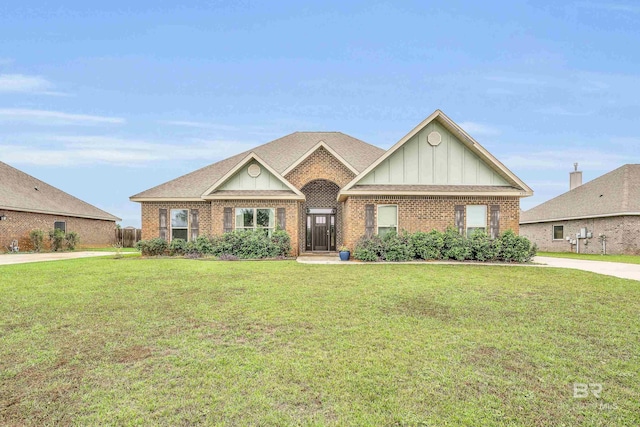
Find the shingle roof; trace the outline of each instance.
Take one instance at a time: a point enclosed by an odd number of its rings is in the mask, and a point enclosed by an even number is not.
[[[640,214],[640,164],[627,164],[533,208],[522,213],[520,223],[531,223],[585,217],[611,216],[621,214]]]
[[[384,153],[384,150],[340,132],[296,132],[205,167],[135,195],[131,198],[198,198],[214,183],[222,177],[235,166],[251,152],[255,153],[271,167],[281,174],[322,140],[355,169],[360,172]]]
[[[58,215],[115,221],[121,221],[119,218],[68,194],[50,185],[4,163],[0,161],[0,209],[46,213]]]

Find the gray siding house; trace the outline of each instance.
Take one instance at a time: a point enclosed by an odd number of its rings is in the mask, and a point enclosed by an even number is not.
[[[571,173],[570,187],[569,191],[529,210],[521,213],[520,222],[520,233],[536,243],[541,251],[574,252],[594,254],[606,253],[613,254],[640,254],[640,164],[627,164],[582,185],[582,174],[577,170]]]

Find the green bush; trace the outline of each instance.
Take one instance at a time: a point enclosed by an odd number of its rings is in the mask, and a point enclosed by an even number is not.
[[[182,256],[186,254],[187,252],[187,243],[188,242],[183,239],[173,239],[169,245],[169,255],[173,256],[178,255]]]
[[[59,229],[49,230],[49,238],[51,246],[51,251],[58,251],[63,249],[65,238],[65,233]]]
[[[75,232],[70,232],[65,235],[65,237],[66,245],[68,250],[75,250],[76,246],[79,244],[80,240],[79,235]]]
[[[362,237],[357,243],[353,255],[354,259],[367,262],[374,262],[383,260],[382,253],[383,255],[383,243],[379,236],[375,235],[370,238]]]
[[[271,237],[272,247],[272,256],[277,257],[285,257],[289,255],[291,251],[291,239],[287,232],[281,229],[276,229],[273,233]]]
[[[419,231],[411,235],[411,242],[415,252],[416,258],[426,260],[434,260],[442,258],[442,251],[444,244],[443,234],[436,230],[433,230],[428,233]]]
[[[41,252],[41,251],[43,247],[44,236],[44,232],[43,231],[38,229],[35,229],[31,231],[29,235],[31,244],[34,252]]]
[[[194,243],[196,252],[197,252],[203,255],[209,255],[213,254],[214,248],[212,242],[210,238],[206,236],[198,236]]]
[[[522,236],[517,236],[513,231],[509,230],[500,235],[501,246],[499,254],[499,259],[506,262],[528,262],[534,257],[537,251],[536,245],[532,245],[528,239]]]
[[[466,238],[460,234],[456,228],[448,227],[443,234],[443,238],[442,259],[451,259],[461,261],[467,259],[471,259],[471,252]]]
[[[159,238],[156,238],[148,240],[142,240],[136,243],[136,247],[142,254],[144,256],[157,256],[164,255],[168,250],[169,246],[166,240]]]
[[[397,234],[396,232],[387,232],[382,238],[382,258],[388,261],[394,262],[409,261],[415,259],[415,252],[411,241],[410,236],[406,231],[401,234]]]
[[[470,252],[470,259],[481,261],[493,261],[497,259],[498,254],[496,251],[496,245],[484,231],[478,229],[472,232],[467,241]]]

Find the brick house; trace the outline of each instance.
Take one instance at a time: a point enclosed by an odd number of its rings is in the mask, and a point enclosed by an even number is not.
[[[285,228],[291,237],[294,255],[304,252],[333,251],[344,245],[352,249],[362,235],[383,234],[389,231],[443,230],[449,226],[456,226],[462,234],[479,227],[494,235],[508,229],[518,232],[520,198],[532,195],[532,190],[440,110],[437,110],[387,151],[339,132],[296,132],[132,196],[130,200],[141,203],[143,240],[155,237],[193,239],[200,234],[214,235],[234,230]]]
[[[118,218],[0,161],[0,251],[7,250],[13,241],[17,239],[21,252],[31,249],[29,234],[33,229],[39,229],[45,232],[58,228],[68,232],[76,232],[80,238],[80,247],[94,247],[111,245],[114,240],[114,231]]]
[[[640,254],[640,164],[627,164],[582,185],[582,172],[578,171],[576,163],[576,170],[570,173],[570,190],[521,214],[520,233],[537,244],[540,250],[559,252],[575,252],[595,254],[605,253],[614,254]]]

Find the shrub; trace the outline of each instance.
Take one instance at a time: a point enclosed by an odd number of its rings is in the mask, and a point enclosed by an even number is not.
[[[276,229],[278,230],[274,231],[271,237],[272,246],[273,246],[272,252],[272,256],[279,257],[285,257],[289,255],[291,251],[291,241],[290,237],[286,231],[281,229]]]
[[[443,238],[442,259],[452,259],[460,261],[471,258],[471,252],[466,240],[458,231],[458,230],[449,226],[443,234]]]
[[[167,251],[169,246],[166,240],[159,238],[156,238],[148,240],[142,240],[136,243],[136,247],[142,254],[144,256],[157,256],[165,254]]]
[[[480,230],[475,230],[468,239],[468,243],[471,259],[479,261],[492,261],[497,258],[496,247],[494,243],[484,231]]]
[[[169,245],[169,253],[171,256],[180,255],[185,255],[187,251],[187,243],[188,242],[183,239],[173,239]]]
[[[65,238],[67,249],[71,250],[75,250],[76,246],[79,244],[80,240],[79,235],[75,232],[70,232],[66,234]]]
[[[411,236],[411,242],[415,252],[416,258],[427,260],[433,260],[442,258],[442,251],[444,244],[443,234],[436,230],[433,230],[428,233],[418,231]]]
[[[531,260],[537,251],[536,245],[532,245],[528,239],[522,236],[517,236],[512,230],[508,230],[500,236],[501,245],[499,255],[498,255],[501,260],[508,262],[527,262]]]
[[[41,252],[41,251],[43,247],[44,236],[44,232],[43,231],[38,229],[35,229],[31,231],[29,235],[31,244],[33,248],[34,252]]]
[[[387,261],[397,262],[414,260],[415,254],[411,241],[410,236],[406,231],[399,235],[395,232],[387,232],[382,238],[382,258]]]
[[[370,238],[364,237],[360,238],[356,245],[353,256],[354,256],[354,259],[367,262],[373,262],[382,260],[383,244],[381,239],[376,235],[375,235]]]
[[[210,255],[214,253],[214,248],[212,242],[210,238],[206,236],[198,236],[194,242],[195,250],[199,253],[203,255]]]
[[[51,250],[57,251],[62,250],[65,238],[65,233],[59,229],[49,230],[49,238],[51,246]]]

